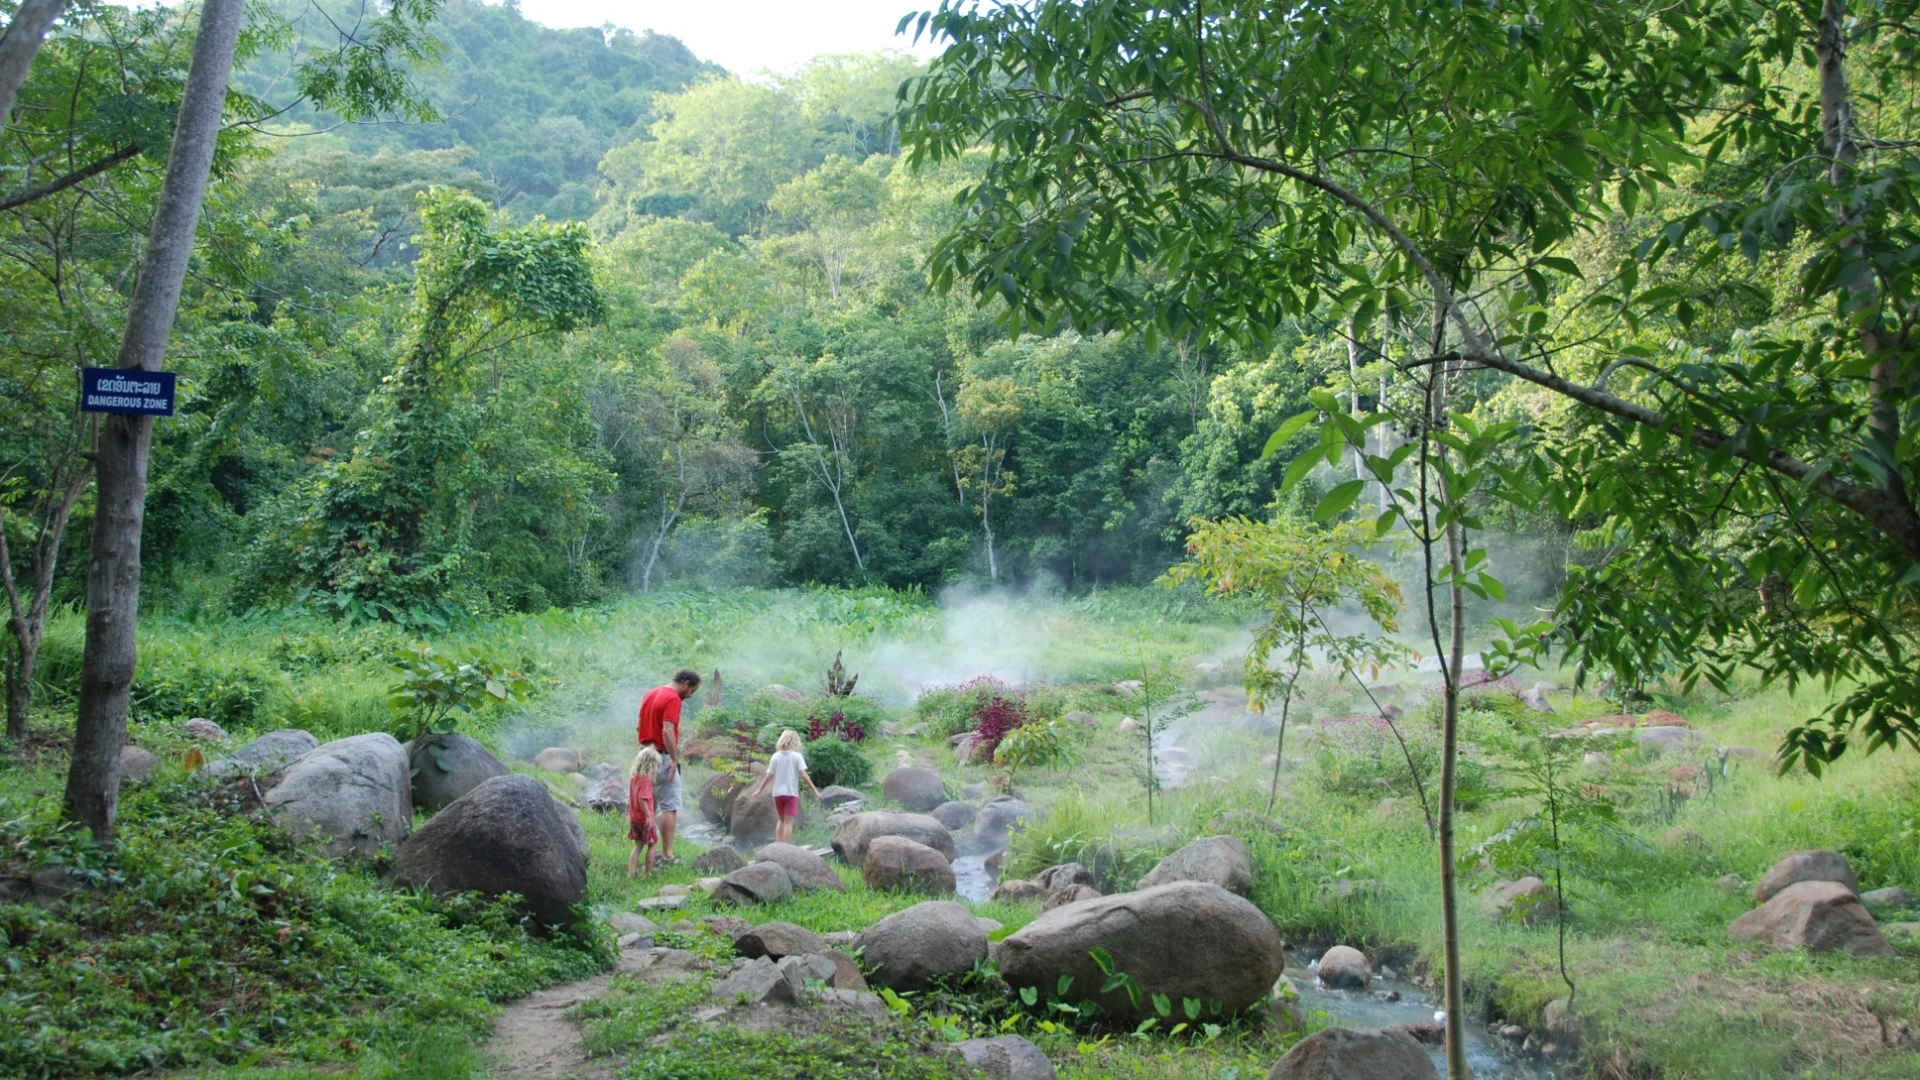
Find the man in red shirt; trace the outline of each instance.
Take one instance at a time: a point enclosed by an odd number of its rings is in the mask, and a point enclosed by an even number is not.
[[[679,730],[682,702],[697,692],[702,680],[698,672],[684,668],[676,674],[670,683],[653,689],[643,698],[638,715],[638,741],[641,746],[653,746],[662,753],[663,763],[655,784],[655,810],[661,844],[662,864],[674,863],[674,839],[677,826],[677,814],[682,809],[681,763]]]

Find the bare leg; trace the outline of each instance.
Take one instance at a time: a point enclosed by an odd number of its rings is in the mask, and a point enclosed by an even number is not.
[[[636,840],[630,853],[627,873],[629,877],[635,876],[638,861],[640,857],[642,845]],[[649,869],[651,868],[651,857],[650,852],[648,857]]]
[[[655,852],[654,845],[649,844],[646,848],[645,865],[645,871],[648,876],[652,875],[654,870],[655,856]]]
[[[661,844],[661,857],[665,859],[673,859],[673,851],[674,839],[677,826],[677,811],[666,811],[658,814],[659,824],[658,828]]]

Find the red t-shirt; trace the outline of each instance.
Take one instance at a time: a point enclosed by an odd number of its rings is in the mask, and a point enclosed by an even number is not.
[[[676,746],[678,742],[682,703],[678,690],[673,685],[663,685],[652,690],[645,696],[639,710],[637,731],[639,744],[655,746],[664,752],[669,748],[664,740],[663,729],[665,725],[672,725]]]
[[[629,803],[629,819],[631,823],[643,823],[651,820],[654,796],[652,776],[636,775],[630,778]]]

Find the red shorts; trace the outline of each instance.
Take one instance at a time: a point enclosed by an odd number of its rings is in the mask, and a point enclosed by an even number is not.
[[[800,803],[797,795],[777,795],[773,797],[777,816],[784,818],[793,818],[798,816],[800,812]]]
[[[657,841],[657,828],[650,822],[630,822],[630,828],[628,838],[643,845],[654,845]]]

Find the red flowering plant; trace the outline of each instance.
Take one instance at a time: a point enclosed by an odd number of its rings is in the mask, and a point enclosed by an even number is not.
[[[976,725],[974,730],[977,751],[989,761],[1004,737],[1027,722],[1030,718],[1025,703],[1019,699],[996,694],[990,697],[975,710]]]
[[[816,716],[809,716],[805,738],[809,742],[814,742],[829,735],[836,736],[847,742],[857,744],[863,742],[868,734],[862,725],[846,716],[843,711],[835,710],[826,721]]]

